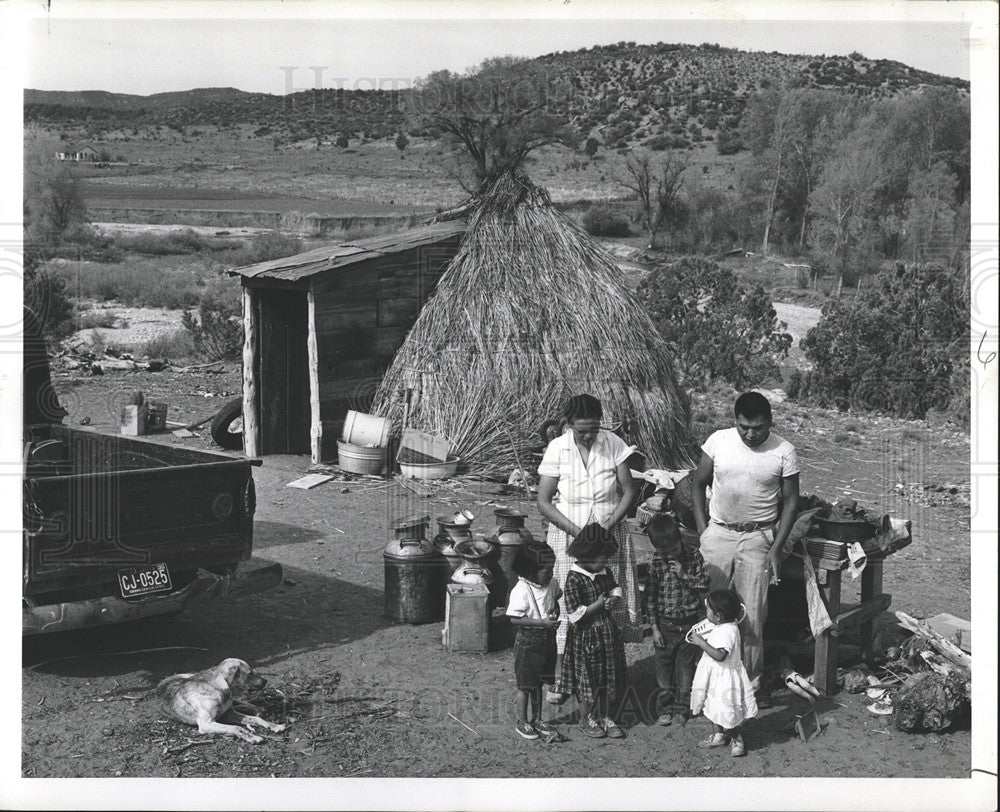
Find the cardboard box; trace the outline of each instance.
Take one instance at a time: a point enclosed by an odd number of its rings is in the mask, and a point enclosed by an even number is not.
[[[448,461],[451,449],[451,443],[445,438],[432,435],[411,428],[407,428],[403,430],[397,459],[402,462],[421,463],[444,462]]]
[[[129,405],[123,406],[121,410],[120,429],[121,434],[129,436],[139,436],[146,433],[147,415],[148,412],[147,407],[144,403],[143,405]]]

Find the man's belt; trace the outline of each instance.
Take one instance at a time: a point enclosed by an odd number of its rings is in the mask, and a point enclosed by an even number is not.
[[[776,522],[772,521],[766,522],[727,523],[712,519],[712,522],[733,531],[740,532],[753,532],[759,530],[769,529],[773,527]]]

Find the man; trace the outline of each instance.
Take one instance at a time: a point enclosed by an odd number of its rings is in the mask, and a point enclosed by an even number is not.
[[[763,659],[763,629],[767,612],[767,591],[770,583],[777,583],[782,551],[795,519],[799,497],[799,469],[795,449],[789,442],[771,432],[772,412],[768,400],[756,391],[741,394],[734,406],[735,428],[714,432],[702,447],[703,454],[692,480],[693,512],[712,589],[733,588],[746,607],[746,617],[741,626],[744,665],[755,688],[759,693]],[[705,488],[710,485],[713,491],[707,516]],[[768,705],[767,696],[759,695],[761,701]]]

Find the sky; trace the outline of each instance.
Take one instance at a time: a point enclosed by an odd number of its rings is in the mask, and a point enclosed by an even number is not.
[[[438,69],[462,70],[495,55],[532,56],[623,41],[689,43],[711,42],[739,49],[812,54],[846,54],[857,50],[866,57],[892,59],[930,72],[969,79],[968,26],[959,20],[866,20],[859,10],[871,4],[847,1],[799,7],[788,16],[819,16],[818,9],[827,9],[824,19],[723,19],[719,13],[681,13],[706,6],[578,3],[545,0],[540,7],[552,16],[541,20],[518,16],[518,4],[502,6],[460,2],[451,4],[452,19],[374,19],[381,6],[349,7],[368,19],[316,19],[323,6],[299,7],[289,3],[290,10],[310,16],[296,19],[248,17],[257,6],[226,2],[203,9],[198,3],[186,8],[208,12],[197,20],[181,7],[174,13],[190,15],[187,19],[143,16],[162,6],[127,2],[116,7],[85,4],[66,6],[55,0],[51,12],[25,21],[23,87],[50,90],[103,90],[141,95],[203,87],[235,87],[243,90],[278,94],[315,87],[383,87],[395,80],[409,81]],[[647,19],[619,20],[610,15],[617,8]],[[504,16],[499,19],[465,19],[491,10]],[[780,3],[756,7],[780,15]],[[600,10],[606,15],[598,19],[581,19]],[[90,10],[86,18],[62,15]],[[522,13],[538,13],[537,2]],[[655,19],[667,13],[681,19]]]

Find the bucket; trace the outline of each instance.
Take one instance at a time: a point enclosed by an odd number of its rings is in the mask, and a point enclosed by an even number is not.
[[[342,440],[349,444],[359,446],[385,448],[388,444],[391,427],[390,419],[350,410],[345,417]]]
[[[398,462],[400,470],[403,476],[421,479],[444,479],[455,475],[460,461],[459,457],[453,457],[447,462],[421,463],[414,463]]]
[[[379,475],[383,473],[386,467],[388,454],[386,447],[364,447],[338,440],[338,464],[340,468],[351,473]]]

